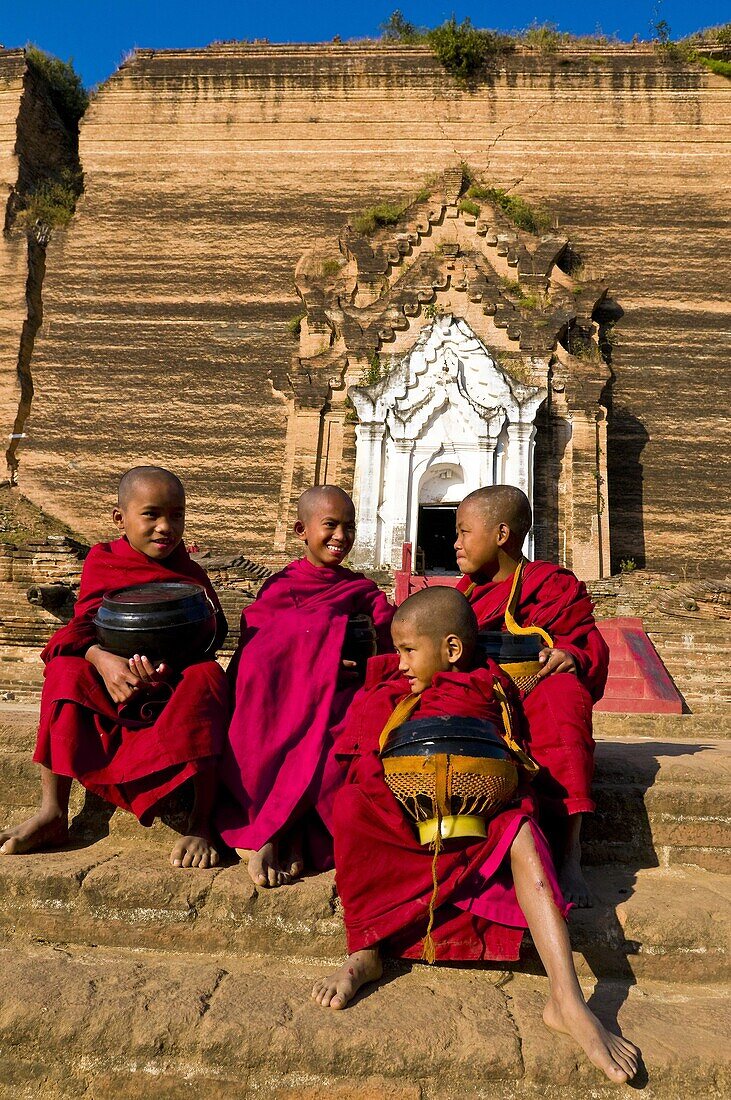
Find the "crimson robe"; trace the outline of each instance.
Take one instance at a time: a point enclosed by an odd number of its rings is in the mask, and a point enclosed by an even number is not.
[[[392,648],[389,627],[395,610],[372,580],[341,566],[317,567],[304,558],[294,561],[265,583],[256,600],[242,612],[240,644],[228,671],[234,697],[233,715],[221,763],[221,778],[226,789],[216,819],[222,837],[232,847],[258,850],[298,820],[303,826],[309,864],[320,870],[332,865],[332,801],[343,776],[332,756],[333,730],[338,726],[359,686],[356,681],[345,683],[340,675],[343,643],[349,615],[368,614],[374,621],[380,651]]]
[[[221,750],[228,716],[228,696],[225,674],[214,659],[190,665],[167,684],[138,694],[125,704],[114,704],[99,673],[83,656],[96,641],[94,617],[104,595],[112,589],[155,582],[194,582],[204,587],[216,608],[218,624],[216,645],[224,639],[227,625],[216,594],[205,571],[192,561],[182,544],[164,561],[154,561],[135,549],[124,538],[92,547],[83,565],[79,595],[72,620],[54,634],[40,656],[46,665],[34,761],[61,775],[69,776],[113,804],[133,812],[144,825],[151,823],[163,798],[217,757]]]
[[[379,945],[386,954],[409,958],[421,958],[432,892],[433,850],[419,843],[413,823],[387,786],[379,753],[379,737],[396,704],[411,692],[408,682],[398,671],[398,657],[373,658],[369,663],[365,688],[352,705],[346,728],[335,744],[336,755],[349,765],[346,782],[335,798],[334,829],[337,890],[343,904],[349,952]],[[474,841],[446,841],[437,859],[438,896],[432,935],[438,961],[517,960],[526,923],[515,896],[509,858],[510,846],[523,822],[529,822],[557,907],[565,914],[568,910],[561,895],[546,840],[534,820],[534,804],[528,788],[523,786],[510,805],[487,822],[487,838]],[[510,697],[512,685],[491,661],[489,667],[473,671],[437,674],[411,717],[458,716],[490,719],[501,725],[501,712],[492,687],[498,679]]]
[[[576,662],[577,674],[555,673],[548,676],[521,700],[526,721],[526,747],[542,770],[534,785],[544,811],[556,817],[594,810],[595,804],[591,796],[593,769],[592,702],[601,698],[607,678],[609,654],[608,647],[595,625],[592,603],[583,584],[571,571],[544,561],[526,563],[515,617],[520,626],[538,625],[550,634],[556,647],[569,652]],[[501,582],[480,582],[478,577],[468,596],[481,630],[505,630],[504,618],[513,581],[512,576]],[[458,583],[457,590],[466,593],[474,579],[466,575]]]

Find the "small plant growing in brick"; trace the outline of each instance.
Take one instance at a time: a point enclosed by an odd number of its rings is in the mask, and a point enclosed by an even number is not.
[[[554,53],[564,40],[565,36],[560,33],[556,24],[550,23],[540,24],[535,20],[523,33],[522,40],[526,46],[544,54]]]
[[[321,272],[324,277],[328,278],[336,275],[341,271],[342,263],[335,259],[325,259],[321,265]]]
[[[301,332],[301,324],[307,314],[304,312],[298,312],[289,319],[287,323],[287,327],[290,334],[293,338],[298,339]]]
[[[472,199],[467,198],[461,200],[459,204],[459,208],[462,212],[475,217],[479,216],[481,209],[480,205]]]
[[[353,217],[351,224],[355,232],[362,236],[369,236],[379,228],[397,224],[409,203],[382,202],[362,211]]]
[[[39,239],[47,239],[53,229],[67,227],[73,216],[77,199],[82,189],[80,173],[75,173],[65,168],[56,178],[47,178],[35,184],[25,198],[25,207],[18,213],[16,222]]]
[[[375,350],[369,358],[368,365],[362,372],[359,381],[359,385],[365,387],[374,385],[381,381],[385,374],[381,361],[379,353]]]
[[[517,227],[532,233],[544,232],[551,227],[551,219],[547,213],[531,206],[528,202],[519,196],[509,194],[504,189],[473,183],[467,191],[468,198],[486,201],[502,210]]]

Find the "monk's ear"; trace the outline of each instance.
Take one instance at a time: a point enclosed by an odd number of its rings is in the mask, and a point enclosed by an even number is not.
[[[503,546],[507,544],[510,539],[512,532],[510,526],[506,522],[501,521],[498,526],[498,533],[497,542],[498,546]]]
[[[464,651],[462,640],[455,634],[448,634],[444,641],[444,645],[446,650],[446,656],[450,665],[457,665],[462,658]]]
[[[294,525],[294,532],[297,537],[304,542],[306,539],[306,530],[305,525],[302,520],[298,519]]]
[[[112,511],[112,521],[119,531],[124,532],[125,528],[123,513],[116,505]]]

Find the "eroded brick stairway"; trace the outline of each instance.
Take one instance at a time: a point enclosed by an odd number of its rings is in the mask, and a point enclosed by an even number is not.
[[[286,890],[258,891],[238,864],[208,872],[176,871],[165,862],[173,834],[162,822],[144,831],[127,815],[106,809],[76,790],[74,842],[64,852],[0,858],[0,917],[3,990],[0,1011],[0,1097],[177,1098],[272,1096],[322,1098],[579,1097],[616,1095],[571,1044],[546,1032],[539,1016],[547,985],[529,949],[524,966],[513,971],[391,965],[378,988],[342,1014],[323,1010],[309,1001],[311,981],[341,957],[345,945],[332,875],[316,876]],[[695,716],[598,716],[597,816],[587,833],[586,853],[597,905],[571,918],[577,968],[598,1012],[619,1023],[642,1047],[648,1075],[646,1097],[728,1096],[730,868],[728,826],[731,798],[731,721],[717,713]],[[30,759],[36,709],[7,703],[0,711],[0,801],[10,821],[20,819],[34,803],[36,777]]]

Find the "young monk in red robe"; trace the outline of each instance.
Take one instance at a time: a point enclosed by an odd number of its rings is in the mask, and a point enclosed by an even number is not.
[[[391,648],[389,628],[394,609],[373,582],[341,565],[354,543],[355,517],[352,499],[339,488],[326,485],[307,490],[299,500],[295,532],[304,545],[304,555],[267,581],[255,601],[242,614],[240,643],[229,670],[236,701],[220,775],[226,789],[216,818],[221,837],[246,860],[251,878],[258,886],[278,886],[293,881],[304,869],[303,845],[312,868],[320,870],[332,866],[332,800],[341,780],[341,770],[331,753],[333,730],[342,719],[359,685],[350,667],[344,667],[342,653],[348,617],[364,613],[374,621],[379,649]]]
[[[311,994],[320,1005],[342,1010],[364,984],[378,979],[382,974],[381,951],[407,958],[421,957],[433,895],[433,851],[418,842],[413,826],[387,786],[379,751],[382,737],[409,699],[410,717],[463,716],[501,721],[495,686],[500,683],[507,695],[509,685],[497,665],[474,669],[473,663],[478,621],[464,597],[451,588],[422,589],[403,603],[394,616],[392,631],[398,656],[371,659],[365,690],[354,704],[346,728],[335,749],[350,764],[346,782],[336,797],[334,821],[337,886],[343,905],[350,956],[339,970],[316,983]],[[571,1035],[612,1082],[625,1083],[637,1074],[638,1051],[629,1041],[606,1030],[586,1005],[576,976],[564,916],[568,908],[560,892],[547,843],[535,821],[531,796],[520,789],[516,801],[488,821],[485,840],[447,841],[436,858],[436,910],[431,934],[437,960],[516,960],[525,927],[529,929],[546,970],[551,988],[543,1019],[550,1028]]]
[[[224,670],[213,660],[200,661],[176,673],[162,665],[154,666],[143,653],[128,660],[104,650],[97,644],[93,619],[104,595],[113,589],[152,582],[194,582],[204,587],[217,610],[218,628],[215,645],[223,640],[228,626],[207,574],[190,559],[182,543],[185,515],[185,492],[179,479],[164,468],[145,466],[132,469],[121,480],[113,521],[123,537],[94,546],[84,562],[79,596],[71,622],[55,633],[41,655],[46,665],[39,726],[34,761],[40,765],[42,794],[39,812],[18,826],[0,831],[0,853],[6,855],[65,844],[68,839],[68,807],[72,779],[110,802],[135,814],[144,826],[151,823],[164,797],[188,780],[192,780],[194,799],[186,836],[176,843],[169,858],[175,867],[209,867],[218,864],[218,855],[211,842],[210,819],[216,786],[215,763],[222,746],[228,715],[228,693]]]
[[[571,571],[544,561],[525,562],[514,617],[519,626],[539,625],[552,637],[554,649],[544,649],[539,658],[543,665],[538,685],[522,697],[528,749],[542,770],[536,784],[542,822],[555,842],[560,884],[567,899],[581,908],[591,904],[588,886],[581,870],[581,816],[596,807],[590,793],[593,774],[592,702],[600,699],[606,682],[609,653],[592,617],[593,606],[583,585]],[[513,580],[522,558],[522,546],[533,522],[528,498],[517,487],[501,485],[480,489],[468,495],[457,510],[457,564],[465,575],[456,587],[467,595],[482,630],[503,630]]]

